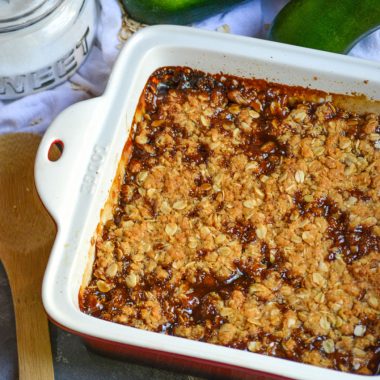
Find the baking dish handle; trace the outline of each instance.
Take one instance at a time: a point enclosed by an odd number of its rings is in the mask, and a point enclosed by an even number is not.
[[[88,140],[92,139],[96,131],[96,125],[100,124],[95,121],[99,112],[102,98],[100,97],[77,103],[69,107],[59,114],[45,133],[38,149],[35,165],[35,179],[37,190],[43,203],[57,223],[69,212],[68,205],[74,204],[76,196],[80,193],[83,178],[80,174],[81,169],[89,162],[93,149],[88,148]],[[73,202],[68,202],[68,198],[72,198]]]

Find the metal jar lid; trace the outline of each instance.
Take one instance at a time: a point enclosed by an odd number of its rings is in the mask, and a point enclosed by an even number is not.
[[[0,100],[14,99],[53,87],[63,82],[76,71],[88,55],[95,34],[97,15],[97,7],[96,0],[0,0]]]
[[[29,1],[21,0],[0,0],[0,33],[14,31],[28,26],[41,20],[55,10],[64,0],[27,0]]]

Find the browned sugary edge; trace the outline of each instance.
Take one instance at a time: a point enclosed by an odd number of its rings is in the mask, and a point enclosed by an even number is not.
[[[376,113],[380,114],[380,99],[376,100],[370,99],[364,95],[353,92],[350,94],[341,94],[333,93],[331,94],[332,100],[339,108],[342,108],[348,111],[359,113]],[[118,34],[118,40],[120,41],[116,48],[121,49],[125,43],[135,32],[148,26],[133,19],[127,13],[120,0],[118,1],[122,14],[122,25]],[[312,87],[304,87],[304,88],[318,91],[318,77],[314,76],[313,78],[316,84],[316,88]],[[224,27],[224,25],[216,29],[218,31],[225,31],[219,29]],[[263,78],[269,82],[273,82],[271,80]],[[368,80],[363,82],[368,83]]]

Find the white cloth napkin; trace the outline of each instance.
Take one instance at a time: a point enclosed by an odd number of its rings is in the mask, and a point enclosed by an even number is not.
[[[87,59],[75,75],[66,82],[53,89],[12,101],[0,101],[0,133],[23,132],[43,133],[57,115],[64,109],[75,102],[99,95],[103,92],[113,65],[118,55],[120,43],[118,36],[121,25],[121,10],[117,0],[98,0],[100,11],[99,23],[93,47]],[[267,27],[278,12],[289,0],[253,0],[233,8],[227,12],[212,17],[193,26],[211,30],[217,30],[237,34],[265,38]],[[359,57],[380,61],[380,30],[373,33],[353,48],[350,54]]]

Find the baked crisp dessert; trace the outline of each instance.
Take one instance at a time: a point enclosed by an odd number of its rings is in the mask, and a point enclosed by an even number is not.
[[[140,100],[133,136],[127,147],[131,152],[112,217],[98,228],[95,259],[90,282],[80,290],[80,310],[96,317],[142,329],[183,337],[354,373],[378,374],[380,355],[380,135],[379,116],[375,114],[358,114],[337,107],[327,93],[223,75],[214,75],[179,67],[167,67],[156,71],[149,79]]]

